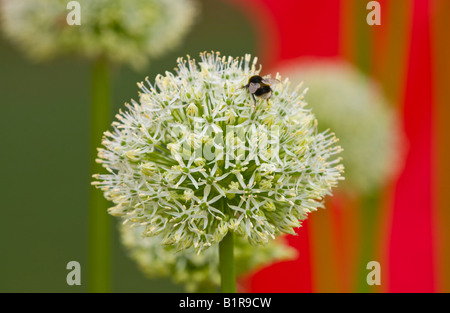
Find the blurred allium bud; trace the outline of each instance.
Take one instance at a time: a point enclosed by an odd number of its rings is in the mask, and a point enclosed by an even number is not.
[[[357,69],[342,61],[329,60],[325,61],[311,60],[305,60],[301,62],[291,63],[280,67],[293,83],[303,82],[309,89],[305,97],[306,101],[319,121],[319,130],[332,129],[340,139],[340,144],[344,150],[342,154],[346,180],[340,187],[351,193],[366,193],[380,187],[390,179],[400,165],[403,140],[403,135],[393,107],[391,107],[379,88],[375,83],[361,73]]]
[[[122,224],[120,228],[121,239],[129,255],[149,278],[157,278],[170,277],[175,283],[183,285],[187,292],[194,292],[212,290],[220,286],[219,259],[218,246],[214,246],[200,254],[196,253],[193,248],[177,251],[174,247],[161,245],[162,236],[142,237],[143,226],[132,228]],[[282,237],[270,240],[268,244],[263,246],[252,246],[242,237],[236,237],[234,253],[237,272],[238,277],[257,270],[274,262],[291,259],[297,257],[297,251],[288,245]]]
[[[34,59],[41,60],[68,53],[90,58],[104,57],[111,62],[130,64],[136,68],[145,66],[149,58],[160,55],[178,44],[192,25],[198,9],[193,0],[78,0],[81,9],[80,19],[81,25],[67,25],[67,15],[71,12],[66,8],[69,1],[63,0],[1,0],[0,5],[1,19],[5,34],[13,41],[20,45],[23,50]]]
[[[298,89],[291,88],[287,80],[273,86],[273,96],[269,101],[259,100],[254,103],[248,90],[243,87],[251,76],[259,73],[249,55],[244,58],[221,57],[218,53],[204,54],[199,63],[190,58],[186,60],[179,58],[176,72],[157,76],[154,84],[148,81],[139,85],[142,91],[139,100],[126,105],[127,109],[116,116],[112,131],[105,132],[104,148],[99,150],[99,162],[108,170],[108,174],[97,175],[94,183],[115,206],[109,209],[110,214],[121,217],[130,225],[145,226],[143,233],[147,236],[161,235],[163,243],[181,249],[193,246],[198,252],[218,242],[230,231],[247,238],[252,244],[264,244],[280,233],[293,233],[310,212],[321,206],[325,197],[342,177],[343,168],[337,155],[341,151],[333,132],[318,132],[316,119],[303,101],[303,93]]]

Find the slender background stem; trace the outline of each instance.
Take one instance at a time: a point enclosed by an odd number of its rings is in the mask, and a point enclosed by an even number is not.
[[[101,191],[96,189],[92,186],[90,192],[89,233],[89,253],[88,286],[89,292],[110,292],[110,278],[111,266],[110,262],[111,246],[111,222],[110,217],[107,213],[108,203]],[[93,63],[91,92],[92,96],[91,111],[91,174],[102,173],[102,167],[95,162],[97,155],[97,149],[101,144],[101,139],[104,131],[108,130],[110,123],[110,79],[107,61],[100,59]]]
[[[364,292],[372,292],[376,291],[376,286],[370,286],[367,284],[366,277],[369,271],[366,267],[368,262],[373,261],[378,261],[376,250],[376,240],[377,236],[376,231],[379,227],[380,209],[381,190],[375,190],[370,193],[363,196],[362,198],[360,210],[361,210],[361,222],[360,227],[361,243],[359,259],[359,272],[357,276],[357,292],[363,293]]]
[[[235,275],[234,252],[234,232],[228,232],[227,234],[219,244],[219,263],[221,279],[221,291],[224,293],[235,293],[236,291]]]

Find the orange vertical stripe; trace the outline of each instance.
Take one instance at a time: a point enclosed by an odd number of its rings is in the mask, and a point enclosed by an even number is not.
[[[339,263],[339,251],[338,247],[342,239],[339,233],[339,228],[334,227],[336,223],[332,221],[336,219],[338,209],[331,199],[327,199],[325,206],[325,210],[321,209],[317,212],[312,213],[309,218],[311,238],[311,262],[314,266],[313,271],[313,280],[315,283],[315,292],[338,292],[342,290],[341,281],[338,270],[343,265]]]
[[[356,197],[350,198],[342,195],[333,197],[333,219],[335,224],[334,228],[339,242],[337,245],[339,252],[336,264],[339,266],[337,270],[340,283],[338,292],[354,292],[354,283],[356,279],[357,267],[358,246],[360,245],[358,223],[357,223],[360,214],[359,203],[359,199]]]
[[[335,227],[340,229],[342,241],[339,245],[340,252],[339,257],[341,266],[338,270],[341,283],[341,292],[354,292],[360,283],[365,281],[365,277],[360,277],[364,271],[361,269],[360,256],[362,253],[362,236],[366,230],[362,228],[363,209],[361,203],[361,199],[355,198],[351,199],[347,198],[343,198],[340,207],[340,211],[335,217]],[[341,56],[360,70],[367,74],[372,68],[372,27],[378,26],[369,26],[366,21],[367,14],[366,3],[358,0],[341,1],[341,41],[340,46]]]
[[[437,216],[436,220],[437,230],[437,246],[438,252],[436,265],[438,269],[437,284],[440,292],[450,292],[450,229],[449,225],[450,219],[450,199],[449,195],[450,187],[450,182],[448,175],[450,172],[450,142],[448,122],[450,115],[450,95],[449,91],[450,79],[450,41],[449,37],[450,25],[450,1],[446,0],[436,0],[433,9],[434,17],[432,25],[432,59],[434,62],[434,74],[435,87],[434,91],[436,104],[435,109],[434,122],[434,132],[436,135],[434,139],[434,144],[436,148],[436,157],[434,160],[435,186],[436,186],[434,196],[436,200]]]
[[[355,16],[355,7],[353,1],[355,0],[348,0],[346,1],[341,1],[340,6],[341,6],[340,13],[340,18],[341,22],[340,27],[340,55],[346,60],[352,62],[355,58],[355,36],[356,38],[355,30],[355,26],[353,17]]]
[[[383,87],[385,93],[393,105],[400,107],[401,93],[404,90],[407,61],[405,57],[408,52],[408,48],[410,40],[411,18],[411,6],[409,1],[386,1],[380,1],[382,8],[382,27],[375,32],[375,43],[374,48],[376,52],[374,59],[375,67],[373,73]]]
[[[336,275],[339,281],[335,288],[335,292],[352,292],[352,283],[355,279],[355,261],[357,242],[358,239],[356,225],[358,211],[356,202],[351,201],[344,196],[339,196],[335,195],[330,201],[332,203],[331,210],[334,238],[334,244],[336,248],[334,259]],[[356,3],[357,0],[340,1],[340,48],[340,56],[351,63],[353,63],[357,57],[357,30],[355,17],[358,11]]]

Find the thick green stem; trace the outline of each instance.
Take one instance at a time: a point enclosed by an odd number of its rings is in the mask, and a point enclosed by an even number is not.
[[[234,252],[234,236],[233,232],[228,232],[227,234],[219,244],[219,264],[221,279],[221,291],[224,293],[235,293],[236,291],[235,275]]]
[[[108,204],[101,191],[91,187],[90,194],[89,233],[89,255],[88,284],[89,292],[110,292],[110,278],[111,266],[110,262],[111,246],[111,220],[107,213]],[[92,71],[91,100],[91,146],[90,150],[91,154],[91,174],[102,173],[102,167],[95,162],[97,155],[97,147],[100,147],[103,133],[109,128],[110,122],[110,86],[108,65],[105,60],[99,59],[94,63]]]

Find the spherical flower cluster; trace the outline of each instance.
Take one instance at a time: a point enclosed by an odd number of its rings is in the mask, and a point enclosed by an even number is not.
[[[112,62],[130,64],[136,67],[145,65],[149,57],[158,56],[177,45],[193,23],[198,7],[190,0],[80,0],[80,25],[68,25],[67,17],[70,12],[67,8],[69,1],[61,0],[4,0],[0,1],[4,33],[12,40],[18,43],[29,56],[37,60],[46,59],[62,54],[71,53],[90,58],[104,57]]]
[[[132,228],[122,224],[120,228],[121,239],[130,257],[134,260],[145,275],[150,278],[157,278],[170,277],[175,283],[183,285],[187,292],[211,291],[220,286],[219,257],[217,245],[198,254],[191,248],[177,252],[173,246],[161,246],[162,236],[158,235],[153,237],[142,237],[143,225]],[[243,237],[237,237],[234,244],[234,252],[236,267],[236,275],[239,277],[278,261],[293,259],[297,256],[297,251],[286,243],[283,237],[279,237],[260,247],[251,246]]]
[[[332,128],[340,140],[340,144],[344,150],[342,154],[346,178],[344,184],[340,185],[347,193],[368,193],[380,187],[389,180],[399,167],[401,160],[403,136],[393,108],[389,104],[376,84],[353,67],[343,61],[331,60],[306,60],[293,64],[288,64],[282,67],[293,82],[303,82],[310,88],[305,97],[305,101],[311,104],[312,111],[320,122],[318,130]]]
[[[127,224],[145,226],[144,236],[162,235],[163,243],[181,249],[193,246],[198,252],[220,241],[230,231],[246,238],[253,244],[263,244],[280,233],[293,233],[310,212],[321,206],[325,197],[342,177],[343,168],[338,155],[341,150],[333,133],[317,131],[317,120],[302,100],[304,95],[299,88],[292,89],[287,79],[274,86],[271,100],[253,100],[248,90],[243,88],[250,76],[260,74],[256,67],[256,58],[251,62],[250,54],[243,58],[221,57],[219,53],[202,53],[200,63],[190,58],[179,59],[175,74],[169,72],[157,76],[153,85],[148,79],[139,85],[142,91],[139,100],[126,105],[127,110],[117,115],[111,131],[106,131],[98,161],[108,170],[107,174],[95,175],[95,184],[115,206],[109,209],[110,214],[124,218]]]

